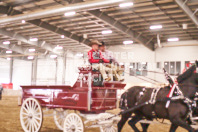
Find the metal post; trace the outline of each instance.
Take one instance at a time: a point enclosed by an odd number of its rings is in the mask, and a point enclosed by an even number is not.
[[[67,52],[69,51],[66,51],[63,56],[63,69],[62,80],[62,84],[65,84],[65,80],[66,72],[66,66],[67,56]]]
[[[36,55],[35,58],[32,62],[32,83],[31,81],[32,85],[36,85],[37,77],[37,65],[38,59]]]
[[[55,84],[57,84],[57,80],[58,68],[58,59],[56,57],[55,61],[56,65],[55,78]]]
[[[12,83],[13,71],[13,61],[15,60],[11,59],[10,61],[10,65],[9,78],[9,83]]]
[[[88,107],[88,111],[92,110],[91,109],[92,95],[91,97],[92,91],[92,85],[91,87],[92,83],[92,75],[90,71],[88,74],[88,100],[87,98],[88,102],[87,103]]]

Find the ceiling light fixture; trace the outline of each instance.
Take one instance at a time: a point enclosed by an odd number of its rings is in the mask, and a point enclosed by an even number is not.
[[[61,35],[61,38],[65,38],[65,36],[63,35]]]
[[[6,53],[9,54],[13,52],[11,50],[7,50]]]
[[[34,56],[28,56],[27,58],[30,60],[34,59]]]
[[[63,49],[63,47],[58,45],[54,48],[57,49]]]
[[[57,55],[50,55],[50,58],[54,58],[53,59],[57,58]]]
[[[112,32],[112,30],[106,30],[102,31],[102,34],[111,34]]]
[[[29,41],[38,41],[38,38],[30,38]]]
[[[21,23],[26,23],[26,21],[24,20],[22,20]]]
[[[123,3],[118,6],[120,7],[126,7],[133,6],[133,2],[129,2],[127,3]]]
[[[151,28],[149,29],[153,30],[158,29],[162,29],[162,25],[154,25],[149,27]]]
[[[125,41],[122,43],[126,45],[129,44],[133,44],[133,41],[131,40],[127,40],[129,41]]]
[[[63,15],[68,16],[72,16],[76,14],[76,12],[72,11],[74,12],[67,12]]]
[[[29,52],[35,52],[35,49],[29,49]]]
[[[166,41],[172,42],[179,41],[179,38],[170,38]]]
[[[6,45],[10,44],[10,41],[4,41],[3,44]]]

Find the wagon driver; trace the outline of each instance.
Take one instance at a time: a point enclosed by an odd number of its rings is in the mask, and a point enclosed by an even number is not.
[[[93,69],[99,70],[102,75],[103,79],[106,81],[110,81],[111,79],[111,77],[107,75],[106,71],[107,72],[109,72],[107,73],[112,74],[112,72],[111,68],[105,66],[105,64],[107,64],[111,63],[111,60],[108,60],[103,57],[101,52],[99,50],[99,45],[103,45],[97,40],[92,40],[90,43],[90,44],[92,47],[92,48],[88,53],[88,57],[89,61],[92,66],[92,70]]]
[[[106,49],[105,43],[104,42],[100,42],[103,44],[98,46],[100,47],[99,48],[101,52],[103,57],[107,60],[111,61],[113,63],[107,64],[106,65],[106,66],[111,68],[112,69],[115,80],[116,81],[124,81],[124,77],[123,79],[121,75],[123,74],[124,70],[123,71],[123,66],[119,65],[118,61],[113,57],[112,52],[111,52],[107,50]]]

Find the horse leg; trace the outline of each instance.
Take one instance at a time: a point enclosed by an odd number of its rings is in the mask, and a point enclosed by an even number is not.
[[[177,125],[171,124],[171,127],[169,132],[175,132],[178,127]]]
[[[147,132],[147,130],[150,124],[144,123],[140,123],[142,127],[143,131],[143,132]]]
[[[121,131],[124,125],[128,119],[131,115],[132,113],[131,112],[129,113],[123,114],[120,121],[119,122],[117,126],[118,126],[118,132],[122,132]]]
[[[128,123],[132,128],[135,132],[140,132],[136,126],[135,126],[137,122],[141,120],[143,118],[137,115],[134,116],[132,118]]]
[[[189,131],[190,132],[194,132],[194,130],[190,125],[185,122],[187,121],[185,121],[180,118],[175,118],[171,120],[172,124],[176,124],[176,125],[181,127]]]

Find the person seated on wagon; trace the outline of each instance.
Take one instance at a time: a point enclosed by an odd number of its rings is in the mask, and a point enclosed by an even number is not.
[[[95,69],[99,70],[102,75],[103,79],[106,81],[110,81],[111,79],[111,77],[107,76],[107,75],[106,71],[107,72],[111,74],[111,69],[107,67],[104,65],[102,64],[105,63],[111,63],[110,60],[108,60],[104,59],[100,51],[99,50],[99,45],[101,45],[100,41],[99,43],[98,40],[92,40],[90,43],[90,44],[92,47],[93,48],[89,51],[88,52],[88,57],[89,61],[92,66],[93,69]]]
[[[116,82],[117,81],[122,81],[124,80],[121,76],[123,72],[123,69],[112,55],[112,53],[110,51],[106,50],[106,47],[104,42],[100,42],[103,44],[98,46],[100,47],[99,48],[101,52],[103,57],[107,60],[108,60],[112,62],[111,64],[107,64],[106,66],[112,68],[113,74]]]

